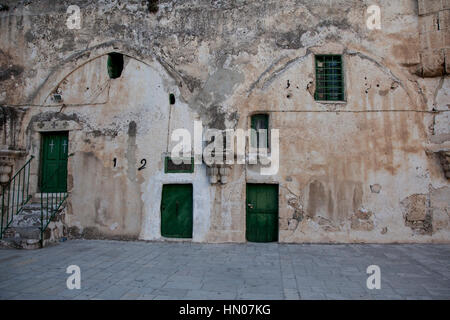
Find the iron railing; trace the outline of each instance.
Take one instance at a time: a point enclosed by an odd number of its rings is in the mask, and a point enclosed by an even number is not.
[[[0,239],[2,238],[5,232],[13,221],[14,216],[20,213],[28,202],[32,197],[29,190],[30,164],[34,157],[32,155],[29,160],[19,169],[9,181],[8,183],[2,186],[1,201],[1,214],[0,235]]]
[[[41,187],[41,212],[40,237],[41,247],[44,247],[44,233],[47,228],[49,224],[61,208],[68,196],[68,192],[44,192],[47,186],[45,183]],[[61,173],[65,175],[67,168],[67,162],[62,165],[58,166],[58,167],[47,180],[47,185],[54,176]]]

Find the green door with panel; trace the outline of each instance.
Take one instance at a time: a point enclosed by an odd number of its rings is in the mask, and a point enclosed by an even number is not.
[[[58,133],[43,134],[41,161],[41,171],[40,188],[41,192],[67,192],[67,166],[68,144],[68,132]]]
[[[163,185],[161,207],[161,235],[165,237],[176,238],[192,238],[193,220],[193,188],[191,184],[174,184],[170,185]]]
[[[274,242],[278,241],[278,185],[264,184],[247,184],[246,192],[247,196],[246,205],[246,237],[249,242]]]

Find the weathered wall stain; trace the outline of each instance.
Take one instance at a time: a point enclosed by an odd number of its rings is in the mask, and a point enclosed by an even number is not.
[[[67,30],[62,26],[69,1],[63,0],[49,6],[49,1],[6,2],[10,9],[0,12],[0,139],[3,149],[27,150],[29,154],[39,156],[40,132],[36,127],[41,122],[65,121],[77,124],[69,129],[70,151],[68,182],[70,196],[65,220],[73,237],[161,240],[159,207],[162,185],[166,183],[192,183],[194,187],[194,241],[213,242],[245,242],[245,183],[279,183],[279,238],[281,242],[410,242],[449,241],[448,191],[449,107],[449,80],[440,56],[429,56],[422,39],[429,26],[426,19],[445,10],[432,11],[422,7],[423,1],[378,1],[384,16],[382,30],[369,31],[365,23],[367,5],[364,1],[318,0],[255,1],[161,0],[156,7],[154,1],[77,1],[83,12],[82,31]],[[227,185],[208,185],[205,165],[196,166],[194,174],[170,175],[164,173],[164,158],[175,144],[166,138],[177,128],[193,129],[193,120],[202,120],[204,127],[249,129],[251,114],[268,113],[271,128],[280,129],[280,171],[270,178],[259,175],[257,167],[233,165]],[[345,102],[323,103],[314,100],[316,74],[313,57],[318,54],[341,54],[344,62]],[[124,70],[119,78],[109,80],[106,63],[109,52],[124,53]],[[147,159],[147,168],[138,171],[141,159]],[[169,94],[175,95],[176,103],[169,106]],[[38,179],[37,163],[32,176]],[[420,78],[440,74],[438,78]]]

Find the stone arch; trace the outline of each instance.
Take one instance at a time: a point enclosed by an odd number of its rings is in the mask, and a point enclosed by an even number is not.
[[[420,89],[418,84],[415,80],[413,75],[397,66],[391,64],[382,57],[378,57],[374,53],[367,51],[358,51],[352,50],[345,46],[340,54],[350,56],[357,56],[372,63],[401,87],[406,93],[410,100],[412,105],[417,109],[422,110],[426,109],[426,103]],[[252,81],[248,87],[246,96],[251,97],[254,93],[256,89],[263,90],[267,89],[270,85],[283,75],[287,71],[296,65],[305,61],[310,55],[314,55],[319,47],[308,47],[303,54],[289,57],[283,56],[279,58]]]
[[[73,73],[92,61],[112,52],[118,52],[129,58],[136,60],[148,66],[157,61],[165,70],[178,84],[182,95],[187,96],[191,95],[183,78],[171,65],[162,58],[155,55],[150,52],[146,52],[146,48],[134,47],[129,45],[121,41],[110,41],[93,46],[77,52],[64,59],[56,66],[52,69],[48,75],[35,91],[27,98],[27,104],[34,106],[42,106],[51,93],[58,87],[58,85]]]

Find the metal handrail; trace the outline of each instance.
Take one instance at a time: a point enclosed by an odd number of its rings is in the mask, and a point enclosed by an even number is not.
[[[45,185],[41,185],[41,210],[40,239],[41,247],[44,247],[44,233],[48,226],[51,221],[58,212],[68,196],[68,192],[45,192],[43,191],[48,185],[52,178],[56,175],[67,166],[67,162],[63,165],[59,165],[53,172]],[[44,217],[44,211],[45,213],[45,220]],[[46,194],[45,199],[43,198]]]
[[[29,185],[30,169],[31,161],[35,158],[32,155],[29,160],[22,166],[6,184],[2,186],[1,205],[0,239],[2,239],[5,232],[13,221],[14,216],[20,213],[28,202],[32,197],[29,191]],[[12,197],[11,194],[11,185],[12,187]],[[17,188],[15,187],[17,182]]]

